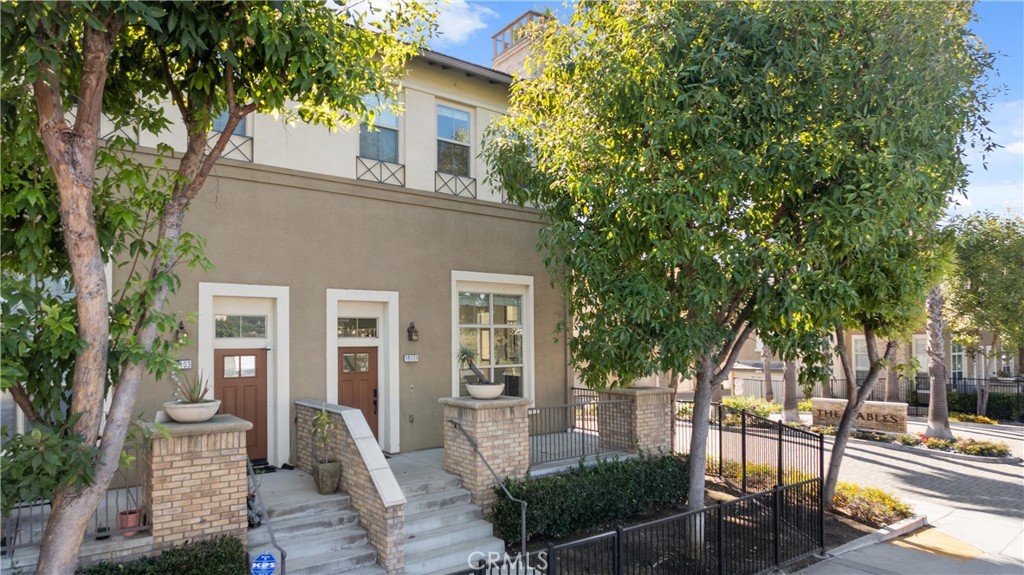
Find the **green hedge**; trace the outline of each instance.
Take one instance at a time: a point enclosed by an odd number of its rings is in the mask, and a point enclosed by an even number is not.
[[[1020,420],[1024,414],[1024,399],[1024,395],[1020,396],[1020,402],[1015,394],[990,394],[987,405],[987,413],[982,415],[998,420]],[[975,413],[977,402],[975,395],[962,393],[949,393],[947,399],[949,412]]]
[[[505,486],[514,497],[527,502],[527,539],[537,536],[560,538],[604,522],[619,520],[648,511],[657,506],[681,505],[685,502],[688,486],[688,465],[686,459],[678,456],[646,455],[636,459],[601,461],[590,467],[579,466],[566,473],[535,478],[506,479]],[[510,545],[520,541],[520,505],[507,498],[500,487],[496,487],[498,502],[490,518],[496,529]]]
[[[185,544],[168,550],[154,558],[143,558],[122,563],[100,563],[76,572],[80,575],[242,575],[249,572],[246,562],[245,550],[238,538],[223,537],[215,539]]]

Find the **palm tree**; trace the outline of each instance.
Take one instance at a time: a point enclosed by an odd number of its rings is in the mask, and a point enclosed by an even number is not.
[[[765,389],[764,393],[764,397],[767,401],[771,402],[774,398],[772,382],[771,363],[771,358],[772,354],[770,348],[762,340],[762,347],[761,352],[763,376]]]

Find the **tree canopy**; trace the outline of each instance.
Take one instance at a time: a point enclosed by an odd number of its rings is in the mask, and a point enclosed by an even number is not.
[[[41,572],[71,573],[86,523],[117,468],[139,386],[147,372],[158,376],[172,367],[174,319],[162,309],[177,284],[176,265],[206,265],[200,237],[182,232],[183,218],[240,121],[257,111],[329,126],[352,126],[375,112],[366,108],[363,97],[374,93],[390,101],[404,73],[404,62],[420,48],[432,28],[432,15],[418,2],[398,2],[387,11],[318,2],[3,2],[2,6],[3,188],[2,225],[3,317],[3,389],[10,392],[33,425],[33,432],[4,444],[4,510],[16,499],[52,498],[39,566]],[[138,155],[133,138],[121,136],[134,130],[158,133],[174,121],[184,124],[188,136],[171,159],[168,145]],[[106,263],[127,266],[129,278],[125,286],[108,286],[103,267]],[[224,112],[228,120],[220,133],[210,139],[213,119]],[[110,136],[99,131],[109,121],[116,128]],[[110,397],[110,410],[104,415],[104,399]]]
[[[609,3],[583,1],[569,25],[551,22],[535,32],[534,78],[514,84],[509,114],[492,127],[486,157],[511,199],[540,206],[547,219],[541,239],[549,267],[562,285],[570,313],[572,359],[589,385],[627,384],[640,375],[669,370],[696,377],[695,425],[752,329],[782,358],[805,357],[805,378],[819,376],[825,363],[827,337],[839,325],[887,336],[904,332],[920,312],[933,271],[929,233],[955,191],[964,188],[966,170],[960,154],[965,146],[983,139],[986,88],[979,81],[992,59],[966,27],[971,15],[970,4],[733,2]],[[705,447],[694,433],[691,507],[700,507]],[[888,356],[872,357],[880,366]]]

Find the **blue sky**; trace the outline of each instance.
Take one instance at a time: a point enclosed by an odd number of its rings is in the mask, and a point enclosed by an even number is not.
[[[972,28],[996,56],[995,75],[989,79],[990,85],[999,85],[1004,89],[993,99],[989,119],[996,143],[1003,146],[988,157],[988,170],[983,169],[980,154],[970,154],[967,159],[972,171],[966,199],[960,197],[953,213],[983,211],[1024,213],[1024,32],[1024,0],[979,2],[976,6],[978,20]],[[478,64],[489,67],[492,54],[492,36],[527,10],[543,11],[547,9],[563,17],[569,10],[560,2],[442,0],[439,22],[440,35],[429,44],[434,50]]]

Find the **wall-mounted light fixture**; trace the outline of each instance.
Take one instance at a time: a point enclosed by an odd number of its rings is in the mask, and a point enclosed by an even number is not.
[[[179,321],[177,329],[175,333],[175,338],[179,344],[184,344],[188,340],[189,336],[183,321]]]
[[[409,326],[407,329],[408,341],[418,341],[419,337],[419,333],[416,327],[414,322],[410,322]]]

